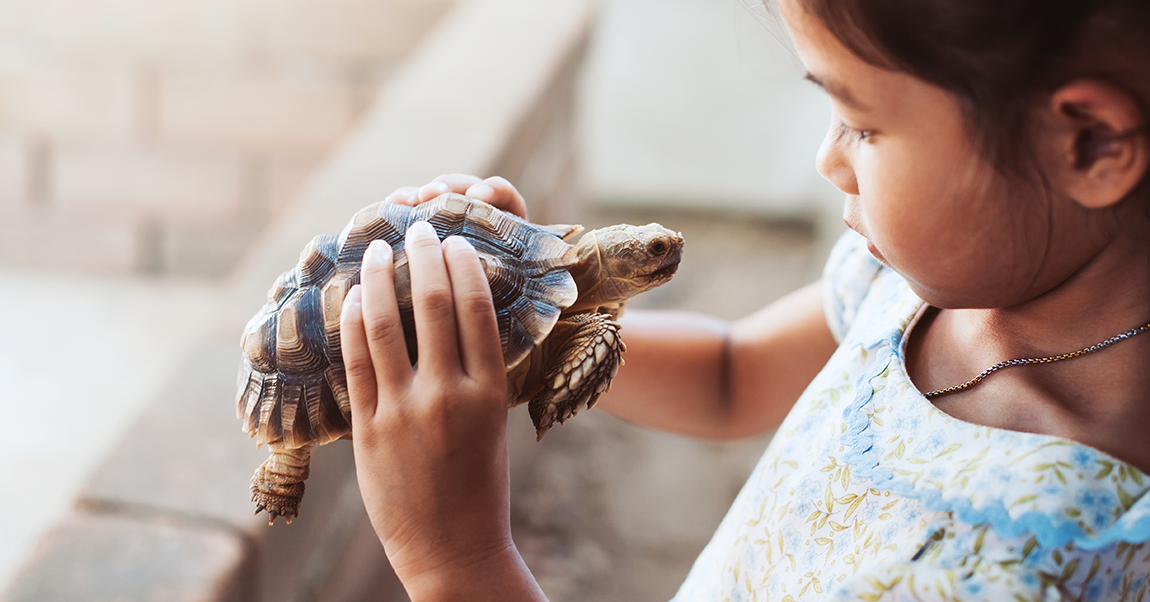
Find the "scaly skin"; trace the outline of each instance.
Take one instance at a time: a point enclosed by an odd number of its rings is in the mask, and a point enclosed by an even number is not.
[[[569,270],[579,290],[579,296],[575,304],[565,310],[564,315],[588,311],[613,310],[605,313],[619,314],[623,304],[632,297],[669,281],[676,271],[682,255],[683,241],[682,236],[655,223],[644,226],[619,225],[594,230],[583,235],[577,244],[578,260]]]
[[[269,525],[272,525],[278,516],[284,516],[289,525],[298,514],[298,508],[303,496],[305,487],[304,482],[309,476],[310,455],[314,442],[297,449],[287,449],[281,444],[269,444],[270,456],[256,471],[251,480],[252,501],[257,503],[256,514],[266,509],[270,516]]]
[[[675,274],[681,257],[683,245],[682,236],[655,223],[644,226],[617,225],[585,233],[576,246],[579,261],[569,269],[579,291],[579,298],[564,313],[544,342],[532,352],[527,361],[509,373],[509,390],[512,396],[511,405],[527,402],[539,441],[556,422],[561,424],[581,410],[592,407],[609,386],[623,362],[621,354],[626,348],[619,334],[619,325],[615,320],[622,312],[623,306],[631,297],[665,283]]]

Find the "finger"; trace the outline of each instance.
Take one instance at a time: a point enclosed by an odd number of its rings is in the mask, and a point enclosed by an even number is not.
[[[366,425],[374,415],[377,404],[377,395],[376,382],[365,330],[362,312],[362,291],[360,285],[354,285],[345,298],[341,313],[341,350],[345,369],[352,414],[352,425]]]
[[[394,284],[394,272],[391,248],[382,240],[374,240],[365,252],[361,266],[362,308],[367,342],[376,380],[380,389],[396,396],[408,386],[412,377],[412,368],[407,352],[401,317],[399,312]]]
[[[439,176],[429,183],[422,186],[419,190],[419,196],[420,202],[425,202],[445,193],[452,192],[462,194],[471,186],[481,180],[476,176],[465,174],[445,174]]]
[[[505,379],[505,370],[497,321],[489,285],[475,249],[464,238],[453,236],[444,241],[443,252],[451,283],[458,326],[458,335],[461,359],[465,373],[477,381],[487,381],[493,376],[499,379]]]
[[[443,174],[434,179],[433,182],[441,182],[447,185],[450,192],[462,194],[470,187],[481,181],[481,178],[469,174],[454,173],[450,174]]]
[[[383,199],[387,202],[412,206],[416,205],[418,201],[418,194],[419,188],[414,186],[405,186],[397,189]]]
[[[433,181],[420,187],[418,191],[418,203],[426,202],[446,193],[450,192],[450,188],[446,183]]]
[[[525,201],[517,189],[503,177],[495,176],[474,184],[463,193],[467,196],[484,201],[500,209],[514,214],[525,219],[527,214]]]
[[[405,246],[408,259],[415,324],[419,354],[419,372],[429,374],[434,377],[445,377],[459,369],[459,360],[452,289],[439,240],[432,226],[426,222],[417,222],[410,226],[406,234]]]

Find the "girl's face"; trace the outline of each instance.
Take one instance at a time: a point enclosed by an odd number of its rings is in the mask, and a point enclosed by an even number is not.
[[[1008,186],[1006,180],[981,158],[971,142],[959,104],[952,94],[911,76],[870,65],[853,54],[795,0],[779,0],[781,12],[809,78],[829,93],[833,107],[831,125],[817,157],[818,171],[846,195],[844,217],[848,226],[868,239],[870,250],[878,259],[904,276],[916,294],[933,305],[946,308],[973,307],[1007,307],[1034,298],[1061,282],[1080,266],[1084,249],[1065,248],[1066,222],[1075,212],[1032,187]]]

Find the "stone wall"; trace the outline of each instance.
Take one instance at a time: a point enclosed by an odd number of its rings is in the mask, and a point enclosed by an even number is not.
[[[295,198],[311,172],[355,122],[384,82],[453,0],[0,0],[0,265],[81,270],[105,274],[167,274],[219,277],[233,267],[265,222]]]

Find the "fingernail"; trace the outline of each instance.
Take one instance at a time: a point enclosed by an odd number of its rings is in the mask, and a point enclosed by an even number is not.
[[[408,234],[425,237],[433,237],[438,238],[438,236],[432,225],[426,221],[418,221],[409,226]]]
[[[377,239],[371,242],[365,252],[364,258],[364,262],[383,263],[388,259],[391,253],[391,248],[385,240]]]
[[[419,191],[419,197],[424,199],[429,200],[445,193],[449,192],[449,188],[444,182],[432,182],[421,187]]]
[[[488,184],[481,183],[473,186],[468,189],[468,196],[481,200],[487,201],[493,198],[495,193],[494,189]]]
[[[398,189],[394,191],[385,198],[385,201],[393,203],[405,203],[410,201],[414,194],[414,190],[409,188],[404,188],[402,189]]]
[[[452,235],[443,241],[443,246],[445,251],[449,250],[453,247],[459,246],[462,248],[473,248],[473,245],[464,237],[456,235]]]
[[[362,294],[361,285],[355,284],[348,292],[344,302],[344,307],[348,309],[356,309],[362,302]]]

